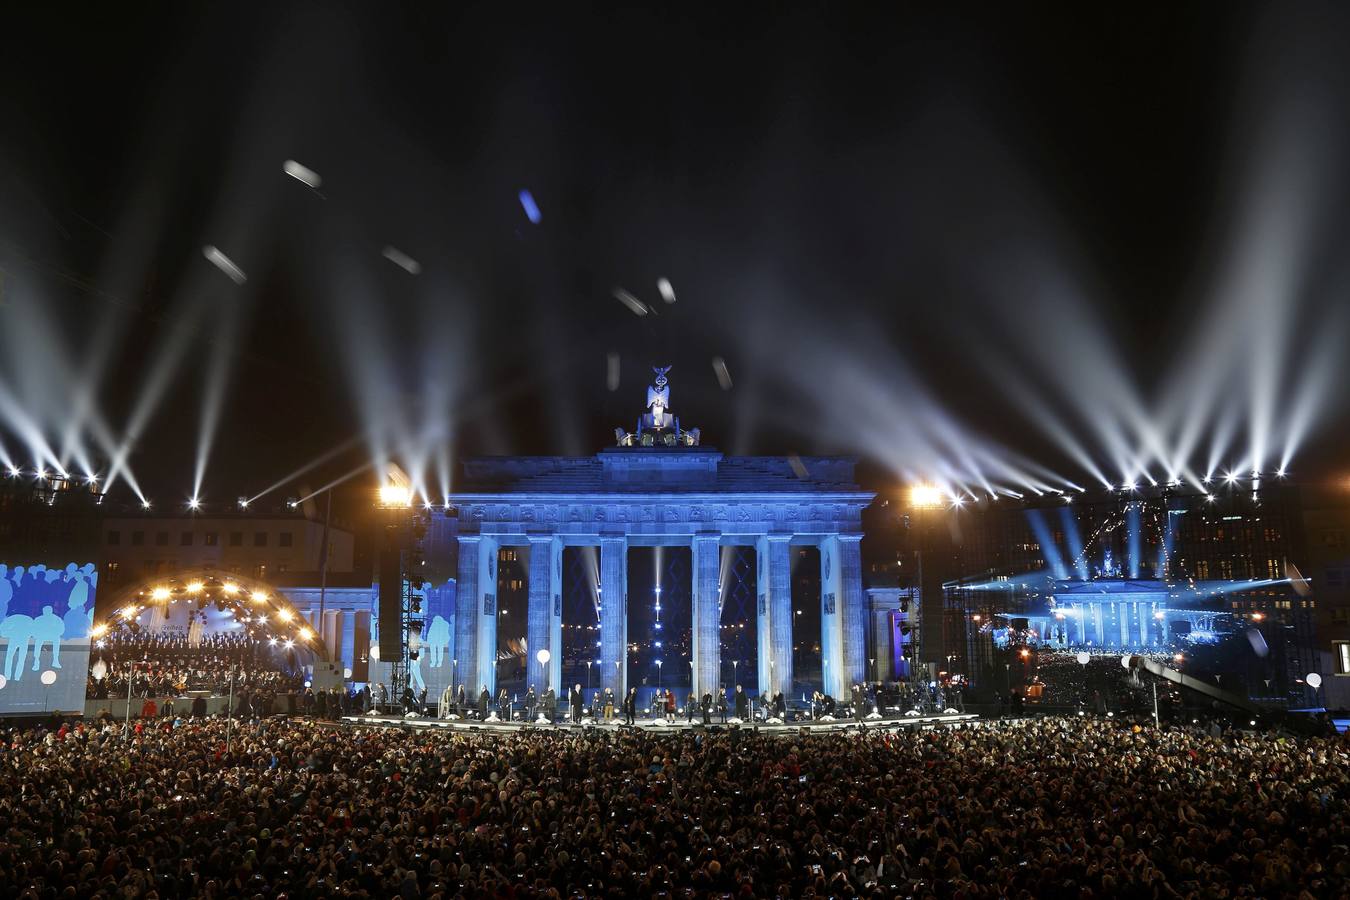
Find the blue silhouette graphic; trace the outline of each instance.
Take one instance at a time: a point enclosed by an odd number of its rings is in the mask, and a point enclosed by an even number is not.
[[[47,652],[51,669],[62,669],[60,654],[62,640],[86,640],[91,630],[97,574],[92,562],[80,566],[72,562],[63,569],[37,564],[29,566],[0,564],[0,637],[7,642],[0,674],[9,682],[20,682],[26,671],[36,672],[42,668],[44,648]],[[30,644],[33,656],[31,666],[27,665]]]

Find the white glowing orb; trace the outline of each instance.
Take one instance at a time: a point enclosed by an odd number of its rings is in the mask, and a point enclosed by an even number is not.
[[[379,661],[379,649],[378,645],[371,645],[369,652],[369,659]]]
[[[0,676],[0,689],[3,689],[7,684],[7,680],[4,676]]]
[[[1319,688],[1322,684],[1323,680],[1321,674],[1313,672],[1315,673],[1309,673],[1306,677],[1306,682],[1315,689]]]
[[[42,672],[40,679],[44,685],[51,685],[55,683],[58,677],[56,671],[48,669]]]
[[[550,651],[547,649],[540,649],[536,654],[536,658],[540,665],[545,665],[550,661],[551,657]]]
[[[353,670],[350,668],[344,668],[343,673],[345,679],[350,679],[353,675]]]
[[[1077,662],[1085,666],[1090,662],[1090,655],[1086,652],[1079,652],[1076,657]]]

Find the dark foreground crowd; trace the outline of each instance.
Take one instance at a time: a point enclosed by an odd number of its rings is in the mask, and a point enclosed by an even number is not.
[[[1341,739],[1293,739],[1264,734],[1136,731],[1113,721],[1075,718],[920,732],[770,737],[735,731],[668,734],[542,730],[501,736],[343,728],[285,719],[232,726],[214,719],[127,733],[115,726],[0,733],[0,883],[6,896],[55,897],[726,897],[1345,897],[1350,876],[1350,765]]]

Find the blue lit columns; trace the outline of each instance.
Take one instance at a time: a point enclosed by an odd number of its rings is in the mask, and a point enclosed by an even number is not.
[[[527,613],[527,684],[541,694],[551,686],[557,691],[561,691],[561,546],[553,534],[529,536],[528,608]],[[548,650],[548,662],[539,662],[539,650]]]
[[[842,666],[846,680],[845,687],[861,683],[866,679],[865,612],[862,584],[860,545],[862,534],[840,534],[831,539],[838,547],[841,591]],[[836,696],[848,696],[842,692]]]
[[[692,618],[693,690],[699,696],[706,692],[715,694],[720,688],[720,631],[719,584],[720,550],[717,534],[699,534],[692,539],[693,601]]]
[[[626,693],[627,617],[627,536],[600,538],[600,623],[601,657],[599,680],[601,687],[612,689],[618,698]]]
[[[458,537],[458,551],[455,629],[455,640],[452,648],[455,672],[454,676],[470,686],[466,690],[473,688],[472,682],[476,674],[476,653],[477,621],[476,606],[478,602],[479,564],[481,537],[475,535]]]
[[[769,534],[761,537],[757,543],[757,555],[766,560],[767,578],[759,585],[760,673],[761,696],[769,696],[782,692],[786,698],[792,695],[793,665],[793,611],[791,591],[790,534]]]

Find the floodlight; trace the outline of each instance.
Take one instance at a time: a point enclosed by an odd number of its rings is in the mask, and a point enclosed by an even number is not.
[[[935,508],[943,505],[943,498],[942,493],[937,487],[927,484],[918,484],[910,487],[910,502],[911,506],[918,509],[927,508]]]
[[[407,487],[391,483],[387,483],[379,488],[379,500],[381,505],[387,507],[409,507],[411,503],[411,492]]]

